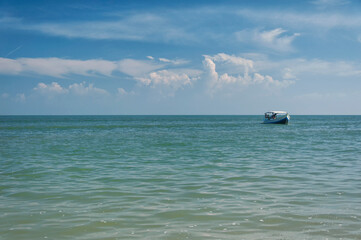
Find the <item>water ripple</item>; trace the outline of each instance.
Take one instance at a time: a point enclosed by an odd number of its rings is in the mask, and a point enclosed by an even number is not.
[[[256,116],[106,116],[12,117],[0,117],[0,236],[4,239],[235,239],[358,239],[361,235],[360,223],[361,215],[361,176],[361,118],[357,116],[294,116],[289,126],[267,126],[259,124],[260,118]]]

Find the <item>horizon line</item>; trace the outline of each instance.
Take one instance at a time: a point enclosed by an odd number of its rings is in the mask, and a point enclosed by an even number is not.
[[[265,114],[0,114],[0,117],[7,116],[262,116]],[[361,116],[361,114],[291,114],[289,115],[296,116]]]

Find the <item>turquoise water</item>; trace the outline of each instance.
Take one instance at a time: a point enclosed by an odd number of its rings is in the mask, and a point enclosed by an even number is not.
[[[261,125],[262,116],[0,116],[0,239],[221,239],[361,239],[361,116],[292,116],[289,125]]]

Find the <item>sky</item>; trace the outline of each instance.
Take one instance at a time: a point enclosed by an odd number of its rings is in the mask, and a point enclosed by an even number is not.
[[[0,0],[0,115],[75,115],[110,114],[161,115],[186,114],[194,115],[213,114],[256,115],[273,110],[283,110],[293,114],[361,114],[361,2],[349,0],[261,1],[126,1],[104,0],[74,1]]]

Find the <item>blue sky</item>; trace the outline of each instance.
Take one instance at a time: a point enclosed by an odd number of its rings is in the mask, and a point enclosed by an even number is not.
[[[286,110],[293,114],[361,114],[361,2],[348,0],[270,1],[28,1],[0,0],[0,114],[261,114],[269,110]]]

